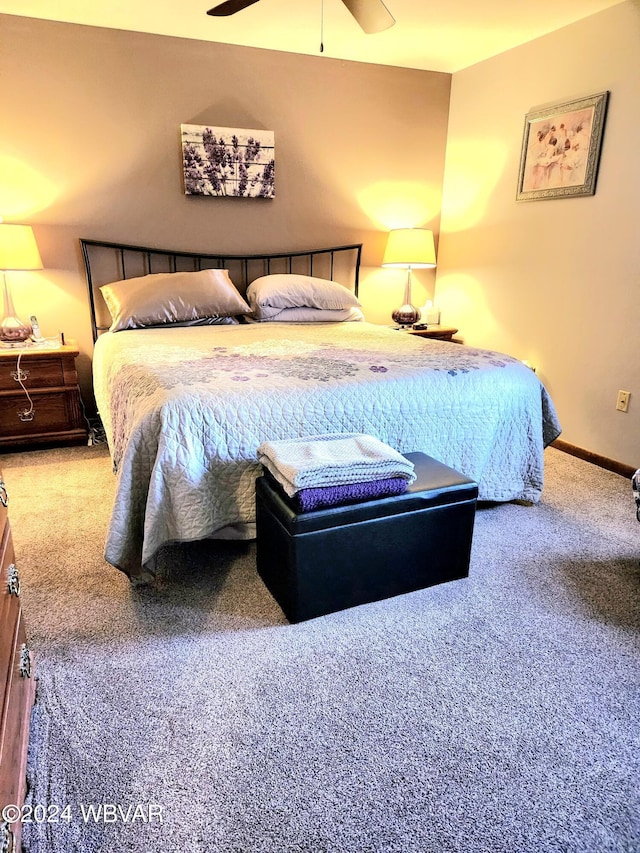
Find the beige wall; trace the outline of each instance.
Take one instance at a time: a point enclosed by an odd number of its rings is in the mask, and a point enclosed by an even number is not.
[[[638,154],[640,87],[640,12],[637,3],[626,2],[540,39],[458,73],[453,78],[436,292],[444,321],[459,326],[467,343],[509,352],[536,365],[557,406],[567,442],[635,467],[640,465],[640,167]],[[596,195],[592,197],[528,202],[515,202],[524,114],[532,109],[605,91],[611,91]],[[628,414],[614,410],[618,389],[633,392]]]
[[[307,248],[364,241],[362,297],[369,320],[389,323],[391,310],[402,302],[403,273],[379,268],[389,227],[424,225],[438,230],[451,75],[349,62],[7,16],[0,16],[0,79],[3,93],[0,114],[0,213],[6,221],[32,222],[46,270],[12,275],[16,309],[21,317],[36,312],[44,335],[54,335],[60,328],[81,346],[80,371],[88,404],[92,342],[78,238],[84,237],[187,250],[245,252]],[[274,130],[276,145],[276,196],[274,200],[189,197],[183,195],[179,129],[181,122]],[[427,270],[417,281],[416,301],[423,302],[436,277]]]

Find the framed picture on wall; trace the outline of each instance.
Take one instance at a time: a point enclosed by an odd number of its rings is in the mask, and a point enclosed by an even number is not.
[[[273,131],[240,129],[221,127],[182,124],[181,132],[185,195],[274,198],[275,194],[275,148]]]
[[[525,117],[517,195],[517,200],[522,201],[586,196],[595,194],[596,182],[609,92],[603,92],[591,96],[530,112]]]

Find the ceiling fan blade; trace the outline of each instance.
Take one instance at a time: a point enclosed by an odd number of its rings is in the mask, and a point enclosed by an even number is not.
[[[225,0],[225,1],[207,11],[207,15],[216,16],[230,16],[259,1],[257,0]]]
[[[380,32],[391,27],[395,24],[395,20],[387,8],[382,0],[341,0],[348,9],[364,31],[369,34]]]

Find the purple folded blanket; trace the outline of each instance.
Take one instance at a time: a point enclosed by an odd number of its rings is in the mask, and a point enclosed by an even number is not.
[[[346,484],[338,484],[334,486],[303,488],[296,492],[292,499],[298,511],[305,512],[333,506],[403,494],[407,488],[407,479],[400,477],[394,477],[371,481]]]

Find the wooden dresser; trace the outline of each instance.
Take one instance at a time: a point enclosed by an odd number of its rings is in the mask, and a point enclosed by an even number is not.
[[[83,414],[75,362],[79,350],[71,342],[55,348],[35,346],[22,349],[0,349],[0,446],[35,445],[46,443],[84,443],[87,439],[86,421]]]
[[[25,625],[20,603],[20,585],[7,510],[8,498],[6,488],[0,471],[0,713],[0,851],[20,851],[21,823],[16,809],[4,809],[8,805],[22,807],[26,790],[26,766],[31,708],[34,700],[35,686],[32,657],[27,645]],[[7,821],[2,819],[3,810]]]

